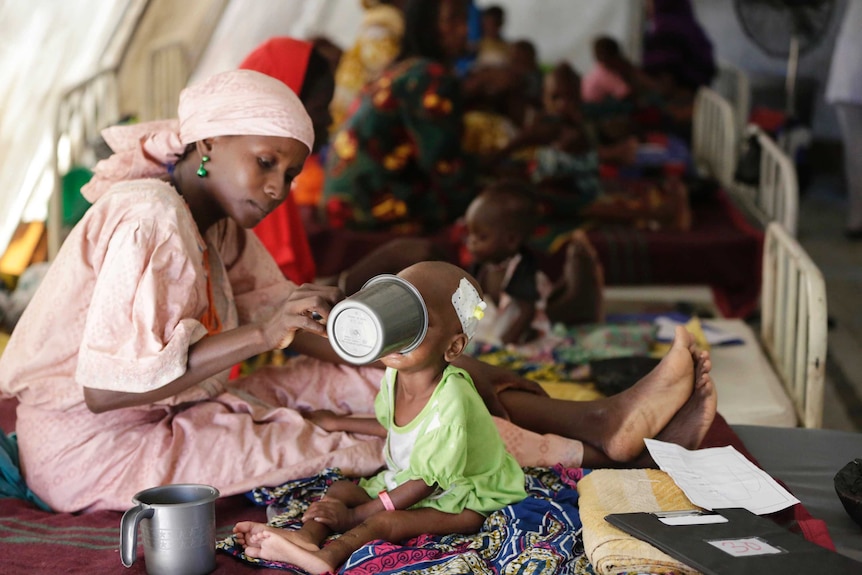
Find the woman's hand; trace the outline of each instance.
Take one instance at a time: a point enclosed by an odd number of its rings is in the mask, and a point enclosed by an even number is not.
[[[295,290],[275,313],[262,326],[263,337],[270,349],[283,349],[292,343],[297,331],[301,329],[319,335],[325,336],[326,332],[325,324],[333,305],[343,297],[342,292],[336,287],[313,284],[304,284]]]

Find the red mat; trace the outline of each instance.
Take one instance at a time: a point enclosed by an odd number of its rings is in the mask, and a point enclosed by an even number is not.
[[[102,511],[86,514],[50,513],[39,510],[27,502],[15,499],[0,499],[0,574],[91,574],[113,573],[146,574],[143,558],[143,549],[140,543],[136,562],[128,570],[123,567],[118,554],[121,512]],[[217,537],[226,537],[235,523],[240,520],[266,521],[265,508],[255,505],[242,495],[219,499],[216,505]],[[835,550],[824,522],[814,518],[799,504],[771,516],[778,523],[829,549]],[[705,440],[703,447],[731,445],[753,460],[738,437],[723,419],[718,415]],[[246,564],[224,553],[217,553],[217,568],[213,573],[261,573],[260,569]],[[0,401],[0,426],[8,434],[14,427],[14,400]]]

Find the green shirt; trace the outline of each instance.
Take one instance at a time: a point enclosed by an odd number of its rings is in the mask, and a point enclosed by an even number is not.
[[[375,405],[376,417],[388,432],[384,452],[387,468],[375,476],[360,483],[373,498],[382,489],[390,490],[409,480],[420,479],[429,485],[437,485],[439,490],[412,508],[428,507],[449,513],[459,513],[466,508],[485,515],[526,498],[523,471],[506,449],[493,420],[467,372],[449,365],[427,404],[411,422],[404,426],[394,424],[394,401],[397,372],[387,368]]]

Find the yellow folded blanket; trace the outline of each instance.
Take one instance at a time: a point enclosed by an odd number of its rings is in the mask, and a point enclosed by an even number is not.
[[[610,513],[646,512],[697,509],[664,471],[650,469],[599,469],[588,474],[578,483],[580,516],[583,526],[583,540],[586,554],[595,572],[604,575],[630,573],[686,573],[695,574],[699,572],[660,551],[652,545],[627,534],[605,521],[604,517]]]

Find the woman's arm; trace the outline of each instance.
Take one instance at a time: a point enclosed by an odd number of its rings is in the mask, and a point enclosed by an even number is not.
[[[180,377],[163,386],[148,392],[136,393],[102,390],[84,386],[84,396],[88,407],[94,414],[121,408],[150,404],[173,396],[211,377],[256,354],[290,345],[298,331],[302,330],[325,342],[320,336],[325,333],[324,324],[310,318],[314,310],[326,319],[333,304],[341,296],[337,288],[307,284],[293,292],[279,309],[264,322],[249,324],[217,334],[205,337],[189,347],[186,371]]]
[[[213,376],[254,355],[268,351],[260,325],[247,325],[215,335],[205,337],[189,348],[187,369],[183,375],[166,385],[152,391],[140,393],[132,393],[113,391],[84,387],[84,398],[89,409],[96,414],[117,409],[150,404],[169,398]]]
[[[546,396],[548,395],[540,385],[517,374],[510,370],[489,364],[467,355],[462,354],[454,360],[452,364],[468,372],[473,380],[475,386],[491,414],[509,420],[508,414],[499,399],[497,392],[497,388],[520,389],[534,394]]]

